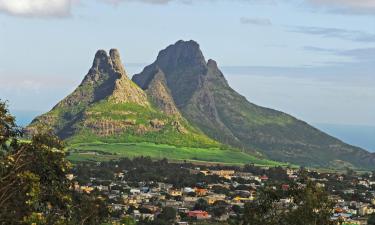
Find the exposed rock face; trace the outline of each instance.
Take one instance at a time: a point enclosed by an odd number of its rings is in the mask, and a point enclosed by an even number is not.
[[[152,76],[149,77],[153,77],[152,78],[148,84],[144,86],[146,86],[145,90],[148,95],[151,99],[154,104],[162,111],[168,115],[174,115],[178,117],[180,117],[181,116],[179,111],[176,106],[172,97],[169,89],[167,86],[164,73],[163,72],[160,68],[156,68],[153,72],[151,72]]]
[[[198,44],[193,41],[178,41],[177,43],[168,47],[160,52],[155,62],[147,67],[139,74],[133,75],[133,81],[146,91],[155,76],[155,68],[159,68],[163,73],[167,86],[178,109],[187,120],[198,127],[209,136],[221,142],[250,151],[258,150],[272,159],[310,166],[330,166],[339,159],[357,167],[375,168],[375,154],[369,153],[362,149],[348,145],[312,127],[306,123],[284,113],[252,104],[230,87],[213,59],[206,62]],[[155,95],[152,91],[148,95]]]
[[[201,85],[201,76],[207,73],[207,68],[205,60],[202,53],[199,48],[199,45],[193,41],[186,42],[180,41],[168,47],[160,52],[155,63],[152,64],[144,69],[142,73],[133,76],[133,81],[138,84],[141,88],[145,90],[152,79],[154,74],[155,68],[159,68],[166,76],[166,82],[171,92],[173,98],[178,108],[182,107],[188,103],[193,94]],[[184,73],[184,76],[179,76],[179,72]]]

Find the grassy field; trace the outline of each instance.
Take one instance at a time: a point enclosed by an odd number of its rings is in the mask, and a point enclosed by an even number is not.
[[[151,143],[107,143],[98,142],[94,143],[81,143],[70,146],[70,154],[68,158],[72,161],[105,161],[113,159],[118,159],[122,157],[129,157],[131,158],[139,156],[149,156],[155,159],[167,158],[171,160],[183,161],[183,160],[199,162],[230,164],[240,165],[242,164],[253,163],[259,165],[273,166],[286,165],[273,161],[264,159],[260,159],[245,153],[238,151],[217,149],[177,147],[166,145],[159,145]]]

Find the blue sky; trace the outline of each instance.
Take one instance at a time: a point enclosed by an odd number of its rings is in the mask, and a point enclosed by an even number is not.
[[[214,58],[223,70],[230,84],[252,102],[287,112],[310,123],[330,123],[334,124],[375,125],[375,4],[375,0],[0,0],[0,98],[9,100],[11,109],[21,117],[27,112],[32,111],[36,114],[48,110],[77,86],[87,72],[97,49],[119,48],[130,75],[141,71],[142,66],[152,62],[156,58],[158,51],[181,39],[198,41],[206,58]]]

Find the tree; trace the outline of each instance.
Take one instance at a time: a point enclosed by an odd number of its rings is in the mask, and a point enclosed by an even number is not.
[[[136,221],[131,217],[130,216],[126,216],[122,218],[121,217],[120,224],[123,225],[136,225]]]
[[[2,153],[0,160],[0,221],[4,224],[19,224],[37,221],[40,224],[54,224],[63,223],[69,216],[69,210],[71,199],[69,195],[69,181],[65,178],[66,173],[70,168],[70,164],[65,158],[64,146],[62,142],[48,130],[42,130],[33,136],[30,142],[23,142],[17,141],[21,134],[15,124],[14,117],[10,115],[4,102],[0,102],[0,141]]]
[[[216,201],[213,205],[211,209],[212,212],[215,217],[220,217],[225,214],[227,213],[228,205],[225,201],[219,200],[221,201]]]
[[[176,218],[177,213],[175,209],[171,207],[165,207],[162,211],[162,212],[159,216],[159,218],[165,221],[169,222],[173,222]]]
[[[282,216],[277,206],[277,202],[281,199],[281,194],[271,188],[267,187],[260,192],[258,196],[256,201],[245,204],[243,220],[243,225],[261,225],[265,224],[270,225],[278,225],[280,220],[281,220]]]
[[[271,188],[265,188],[259,195],[256,201],[245,204],[244,221],[244,225],[260,225],[264,224],[271,225],[298,225],[302,224],[307,225],[329,225],[334,223],[330,219],[332,209],[334,205],[329,199],[327,193],[322,188],[318,187],[313,183],[309,182],[305,188],[300,188],[296,185],[291,185],[290,190],[285,193],[279,190],[275,190]],[[285,204],[281,204],[280,199],[287,198],[292,199],[291,203]]]
[[[7,107],[7,103],[0,100],[0,149],[2,153],[11,146],[17,141],[16,137],[18,137],[21,133],[17,127],[15,123],[15,117],[10,114],[8,109]]]
[[[71,168],[71,164],[67,161],[63,143],[59,138],[54,135],[52,131],[44,127],[38,127],[30,140],[19,140],[22,134],[15,123],[14,117],[10,115],[6,104],[0,101],[0,210],[0,225],[27,224],[36,224],[40,225],[49,224],[59,225],[76,224],[98,224],[105,220],[106,216],[106,207],[103,202],[92,196],[85,196],[70,189],[71,183],[66,177]]]
[[[207,211],[209,205],[208,204],[206,200],[202,198],[198,199],[198,200],[194,206],[194,210],[200,210]]]
[[[375,225],[375,214],[371,214],[368,219],[367,224],[370,225]]]
[[[98,198],[94,195],[83,194],[77,193],[73,193],[73,210],[71,218],[70,224],[87,225],[97,224],[101,224],[107,220],[109,215],[109,211],[107,206],[102,199]]]
[[[313,183],[309,182],[306,188],[294,192],[293,197],[296,208],[287,212],[287,224],[294,224],[317,225],[327,225],[332,224],[332,221],[330,220],[332,208],[334,207],[334,203],[329,200],[328,195],[322,188],[318,187]]]

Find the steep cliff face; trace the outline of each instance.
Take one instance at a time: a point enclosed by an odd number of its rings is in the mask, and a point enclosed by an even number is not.
[[[79,86],[69,95],[61,101],[49,112],[34,119],[27,129],[31,132],[40,124],[45,124],[53,128],[57,135],[72,142],[87,142],[101,140],[116,142],[145,142],[162,143],[181,146],[210,147],[220,147],[221,145],[208,137],[198,130],[192,127],[182,117],[174,103],[173,99],[167,86],[163,72],[159,70],[155,70],[144,91],[129,79],[121,62],[119,52],[115,49],[111,49],[109,55],[103,50],[99,50],[96,54],[91,68]]]
[[[152,102],[162,111],[168,115],[173,115],[179,117],[181,117],[179,110],[178,110],[172,97],[169,89],[167,86],[164,73],[158,68],[153,72],[153,77],[145,89]]]
[[[250,152],[259,151],[270,158],[276,160],[290,162],[302,165],[313,166],[325,166],[336,165],[340,161],[359,167],[374,168],[375,155],[359,148],[348,145],[318,130],[304,122],[282,112],[258,106],[250,102],[231,88],[214,60],[206,61],[197,43],[193,41],[180,41],[168,47],[160,52],[154,63],[147,67],[139,74],[134,75],[132,80],[145,90],[153,75],[150,71],[154,68],[159,68],[163,71],[167,86],[178,109],[188,121],[201,129],[204,133],[220,142],[244,149]]]

